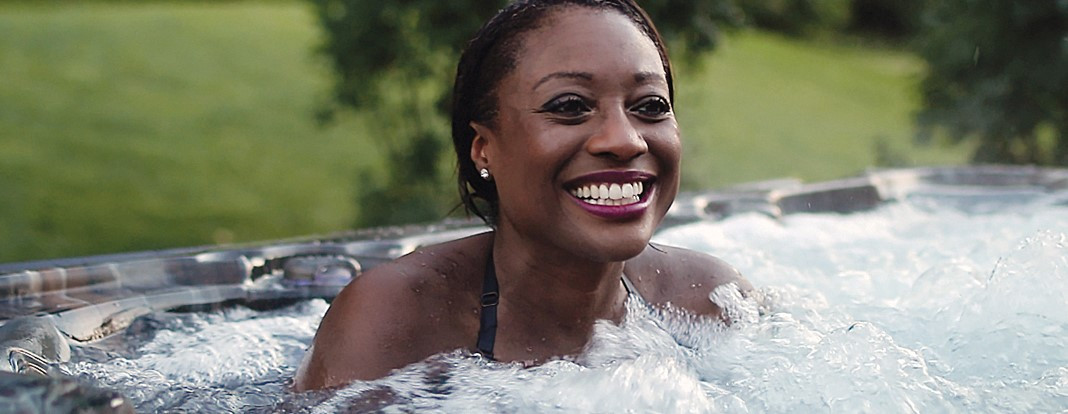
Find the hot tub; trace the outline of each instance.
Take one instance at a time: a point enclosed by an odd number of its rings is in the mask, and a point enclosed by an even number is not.
[[[758,289],[745,299],[727,289],[714,292],[711,299],[725,306],[735,322],[730,327],[630,301],[627,319],[621,326],[601,325],[583,356],[526,369],[456,352],[407,367],[382,380],[356,383],[342,389],[298,394],[287,392],[288,383],[331,298],[358,273],[419,247],[488,230],[474,222],[449,222],[423,227],[374,229],[321,238],[244,246],[195,248],[0,265],[0,348],[9,359],[1,368],[19,374],[0,377],[19,390],[3,397],[27,407],[82,405],[143,411],[196,411],[329,412],[345,410],[567,412],[582,411],[705,412],[728,411],[1030,412],[1068,409],[1068,287],[1068,170],[993,166],[872,171],[854,178],[810,184],[787,179],[753,183],[716,191],[681,194],[653,241],[710,252],[737,266]]]

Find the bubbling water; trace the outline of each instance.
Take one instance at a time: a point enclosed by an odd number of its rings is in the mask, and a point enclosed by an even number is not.
[[[623,325],[599,324],[585,353],[574,360],[557,360],[527,370],[458,352],[436,356],[377,381],[358,382],[339,390],[294,394],[286,388],[328,305],[318,300],[263,313],[237,308],[212,313],[151,315],[121,337],[77,350],[73,372],[119,390],[139,405],[137,410],[335,412],[352,410],[470,412],[851,412],[1012,412],[1057,411],[1068,408],[1068,238],[1068,208],[1038,202],[990,211],[967,211],[908,201],[853,215],[802,214],[776,219],[754,214],[676,227],[659,234],[655,241],[710,252],[737,266],[757,289],[745,298],[730,286],[717,289],[710,298],[725,307],[734,322],[727,326],[670,309],[655,309],[632,297]]]

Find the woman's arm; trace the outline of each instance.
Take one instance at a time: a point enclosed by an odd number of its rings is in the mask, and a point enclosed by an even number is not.
[[[416,307],[411,296],[407,294],[404,278],[391,274],[387,265],[362,274],[339,293],[325,315],[317,331],[313,343],[295,377],[294,389],[298,391],[338,386],[357,380],[368,380],[383,377],[392,370],[421,359],[413,355],[412,348],[415,319],[405,313]]]

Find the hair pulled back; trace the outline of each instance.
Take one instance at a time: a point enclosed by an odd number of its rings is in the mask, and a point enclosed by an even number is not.
[[[514,69],[524,34],[538,28],[553,11],[574,7],[615,11],[626,17],[653,42],[659,53],[665,73],[669,91],[669,100],[673,100],[673,83],[671,67],[663,40],[646,12],[632,0],[520,0],[502,9],[477,32],[462,53],[458,64],[452,99],[452,136],[458,162],[458,182],[461,199],[467,211],[481,218],[488,224],[495,225],[499,209],[498,193],[494,183],[481,178],[469,154],[476,133],[469,123],[474,122],[493,127],[498,113],[497,90],[502,79]]]

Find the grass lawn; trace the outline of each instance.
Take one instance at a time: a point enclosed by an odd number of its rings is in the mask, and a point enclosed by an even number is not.
[[[677,77],[678,99],[677,110],[687,150],[684,156],[684,185],[691,188],[717,187],[747,181],[789,176],[812,180],[832,179],[854,174],[877,164],[876,147],[881,140],[901,166],[964,163],[969,149],[914,146],[911,114],[920,105],[917,86],[925,68],[918,58],[902,52],[799,41],[756,31],[742,31],[729,37],[715,53],[703,59],[697,70],[682,70]]]
[[[358,208],[353,201],[358,170],[374,164],[376,143],[390,136],[359,114],[348,114],[327,129],[317,126],[312,115],[330,91],[330,69],[313,53],[320,36],[308,6],[300,2],[240,3],[138,3],[33,6],[25,4],[0,5],[0,253],[0,262],[286,237],[339,231],[350,227]],[[923,69],[914,57],[896,52],[805,43],[754,32],[733,35],[699,68],[679,72],[678,113],[685,133],[685,186],[703,188],[781,176],[821,179],[853,174],[874,163],[875,139],[883,139],[915,164],[963,162],[964,150],[913,149],[909,115],[918,101],[912,90]]]
[[[0,6],[0,108],[0,191],[5,195],[0,210],[0,261],[6,261],[283,237],[341,230],[350,225],[354,211],[351,195],[358,166],[375,156],[359,143],[372,134],[364,124],[350,118],[329,129],[317,128],[312,115],[328,91],[329,69],[313,55],[319,34],[311,13],[300,3],[276,4],[234,3],[220,4],[98,4],[44,7]]]

